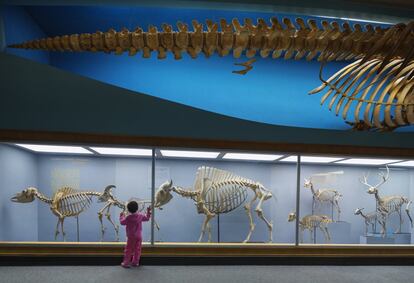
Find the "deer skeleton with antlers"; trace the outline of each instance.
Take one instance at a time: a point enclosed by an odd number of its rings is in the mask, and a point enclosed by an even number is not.
[[[412,201],[407,198],[403,196],[396,195],[392,196],[385,196],[381,197],[379,194],[378,188],[386,182],[389,178],[389,169],[387,165],[386,167],[387,173],[385,174],[381,172],[379,175],[382,180],[377,184],[373,186],[367,183],[367,175],[363,175],[363,180],[359,179],[361,183],[369,187],[366,193],[375,195],[376,201],[377,211],[381,216],[383,224],[383,231],[380,232],[384,237],[386,234],[386,223],[389,216],[394,212],[398,214],[400,221],[399,225],[395,233],[401,233],[401,226],[403,222],[402,214],[401,209],[404,204],[408,204],[405,209],[411,224],[411,227],[413,227],[413,222],[409,210]]]

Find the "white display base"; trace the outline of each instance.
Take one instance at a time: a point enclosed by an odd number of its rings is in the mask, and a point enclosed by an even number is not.
[[[409,233],[389,234],[384,237],[383,238],[381,234],[373,234],[369,233],[365,236],[360,236],[360,244],[410,244],[411,242],[411,234]]]

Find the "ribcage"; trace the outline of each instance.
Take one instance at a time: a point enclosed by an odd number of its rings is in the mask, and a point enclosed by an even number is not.
[[[211,187],[206,190],[203,198],[205,201],[205,205],[210,212],[218,214],[221,213],[226,213],[231,211],[243,204],[247,197],[247,190],[245,186],[233,185],[229,184],[224,186],[218,187]]]
[[[385,127],[391,129],[412,124],[414,123],[414,61],[410,62],[401,70],[405,60],[401,59],[391,60],[388,64],[381,69],[383,61],[379,59],[373,59],[362,64],[359,60],[345,67],[336,73],[319,87],[311,91],[310,95],[328,89],[321,99],[321,104],[327,103],[329,110],[334,111],[337,116],[341,115],[344,120],[348,121],[355,120],[349,124],[357,124],[362,122],[369,127],[381,129]]]
[[[85,210],[89,207],[92,201],[92,196],[85,194],[81,193],[77,193],[75,194],[70,194],[63,197],[59,200],[59,212],[63,214],[63,215],[67,217],[70,216],[75,216],[79,214]]]
[[[384,202],[385,209],[386,208],[388,211],[388,213],[399,210],[404,203],[405,203],[405,199],[404,199],[400,197],[394,197]]]

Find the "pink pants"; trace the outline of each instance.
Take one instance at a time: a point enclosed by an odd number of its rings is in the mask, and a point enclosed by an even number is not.
[[[131,263],[134,265],[138,265],[140,260],[141,254],[141,249],[142,239],[136,238],[128,238],[127,241],[124,252],[124,257],[123,264],[127,265]]]

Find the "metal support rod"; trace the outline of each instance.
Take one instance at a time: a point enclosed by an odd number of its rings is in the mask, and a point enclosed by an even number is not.
[[[76,216],[77,226],[77,242],[81,241],[80,240],[79,224],[79,216]]]
[[[154,238],[155,228],[154,230],[155,222],[155,210],[154,206],[155,200],[155,148],[153,148],[152,151],[152,158],[151,177],[151,207],[152,211],[151,218],[151,245],[154,245],[154,241],[155,237]]]
[[[298,246],[299,244],[299,229],[300,209],[300,181],[301,161],[301,157],[299,154],[297,157],[297,175],[296,194],[296,220],[295,225],[295,245]]]
[[[217,217],[217,242],[220,243],[220,214],[218,214]]]

